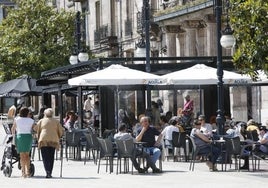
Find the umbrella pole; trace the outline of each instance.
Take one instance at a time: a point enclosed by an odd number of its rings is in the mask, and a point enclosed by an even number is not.
[[[201,87],[199,84],[199,98],[200,110],[200,114],[203,114],[203,99],[202,101],[203,97]]]
[[[118,84],[116,87],[115,102],[115,111],[116,115],[117,119],[116,117],[116,121],[115,124],[116,122],[115,127],[116,131],[118,131],[119,125],[119,113],[118,115],[119,109],[119,93]]]

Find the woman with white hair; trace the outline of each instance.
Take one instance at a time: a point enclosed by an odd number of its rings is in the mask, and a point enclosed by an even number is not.
[[[53,111],[51,108],[47,108],[44,112],[44,118],[38,121],[38,122],[36,126],[36,130],[38,139],[38,148],[41,149],[41,153],[45,170],[46,172],[46,178],[52,178],[52,172],[54,164],[54,160],[55,150],[59,150],[60,144],[60,139],[63,133],[63,128],[59,121],[54,118],[53,117]]]

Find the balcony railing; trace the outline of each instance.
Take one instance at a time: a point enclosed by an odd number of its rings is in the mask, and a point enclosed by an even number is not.
[[[97,45],[101,45],[101,44],[106,45],[113,46],[111,45],[116,45],[117,43],[117,37],[116,37],[111,29],[108,28],[110,28],[109,25],[104,25],[102,26],[98,29],[94,31],[94,44]]]

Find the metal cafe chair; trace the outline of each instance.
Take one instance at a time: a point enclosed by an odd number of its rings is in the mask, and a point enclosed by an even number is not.
[[[207,156],[211,153],[202,153],[200,152],[200,148],[196,145],[193,138],[189,136],[186,137],[189,139],[189,143],[191,148],[191,154],[190,163],[189,170],[194,171],[194,167],[196,159],[197,156],[201,156],[207,158]]]
[[[84,137],[84,133],[85,131],[80,130],[78,131],[66,132],[65,137],[65,150],[66,158],[68,161],[69,155],[69,154],[73,154],[73,158],[76,159],[81,159],[81,152],[82,148],[85,143],[83,142],[82,142]]]
[[[167,159],[166,160],[168,161],[170,157],[174,157],[174,152],[172,144],[172,141],[171,140],[163,139],[162,147],[163,155],[163,160]]]
[[[240,162],[241,155],[241,151],[242,147],[241,146],[240,139],[239,137],[235,137],[233,138],[224,138],[225,140],[225,155],[224,160],[225,166],[225,170],[226,172],[226,167],[229,162],[231,166],[231,162],[227,160],[231,160],[229,159],[234,158],[234,160],[235,170],[239,170],[240,165],[241,161]]]
[[[188,158],[186,150],[186,136],[187,136],[186,132],[175,132],[175,130],[172,134],[172,139],[173,155],[175,161],[175,149],[178,148],[178,149],[183,148],[184,152],[185,162],[189,161],[188,160]],[[179,158],[181,158],[181,154],[179,149]]]
[[[254,131],[246,131],[247,140],[248,139],[255,141],[258,141],[259,140],[257,130],[252,130]]]
[[[85,153],[84,164],[86,164],[87,157],[87,153],[89,156],[89,160],[90,158],[90,151],[92,154],[93,160],[96,165],[97,163],[97,158],[99,151],[99,143],[97,137],[97,135],[92,133],[84,133],[84,134],[86,141],[86,149]]]
[[[230,164],[230,168],[232,164],[232,159],[234,159],[235,170],[240,170],[241,163],[241,159],[245,158],[246,157],[250,158],[251,156],[253,171],[254,169],[254,162],[252,154],[252,144],[249,144],[245,142],[241,142],[239,137],[236,137],[232,138],[224,138],[225,142],[224,143],[224,148],[222,152],[224,155],[223,159],[222,164],[225,164],[225,172],[227,164]]]
[[[113,142],[108,138],[99,138],[99,137],[97,138],[99,143],[100,149],[100,153],[98,157],[99,157],[98,164],[98,172],[99,174],[100,166],[101,159],[105,159],[106,163],[106,173],[108,170],[108,165],[109,167],[110,173],[114,172],[113,171],[113,160],[115,156],[114,155],[114,149]]]
[[[133,139],[125,140],[120,140],[116,139],[115,141],[117,150],[117,175],[118,173],[118,168],[120,168],[120,174],[121,172],[121,159],[123,159],[124,163],[124,173],[127,173],[129,170],[129,159],[133,158],[134,152],[135,147]],[[132,165],[132,175],[133,173],[133,163]]]

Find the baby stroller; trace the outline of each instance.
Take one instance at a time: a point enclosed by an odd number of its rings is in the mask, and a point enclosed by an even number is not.
[[[4,127],[7,134],[8,134],[6,143],[5,144],[4,154],[3,154],[1,166],[1,170],[6,177],[11,177],[13,166],[14,164],[18,162],[18,167],[19,171],[21,169],[20,162],[20,155],[17,153],[16,146],[12,143],[13,137],[11,134],[10,127],[11,126],[7,124],[3,124]],[[34,163],[33,165],[31,160],[30,165],[30,176],[32,177],[34,174],[35,170]],[[31,151],[30,154],[31,156]]]

